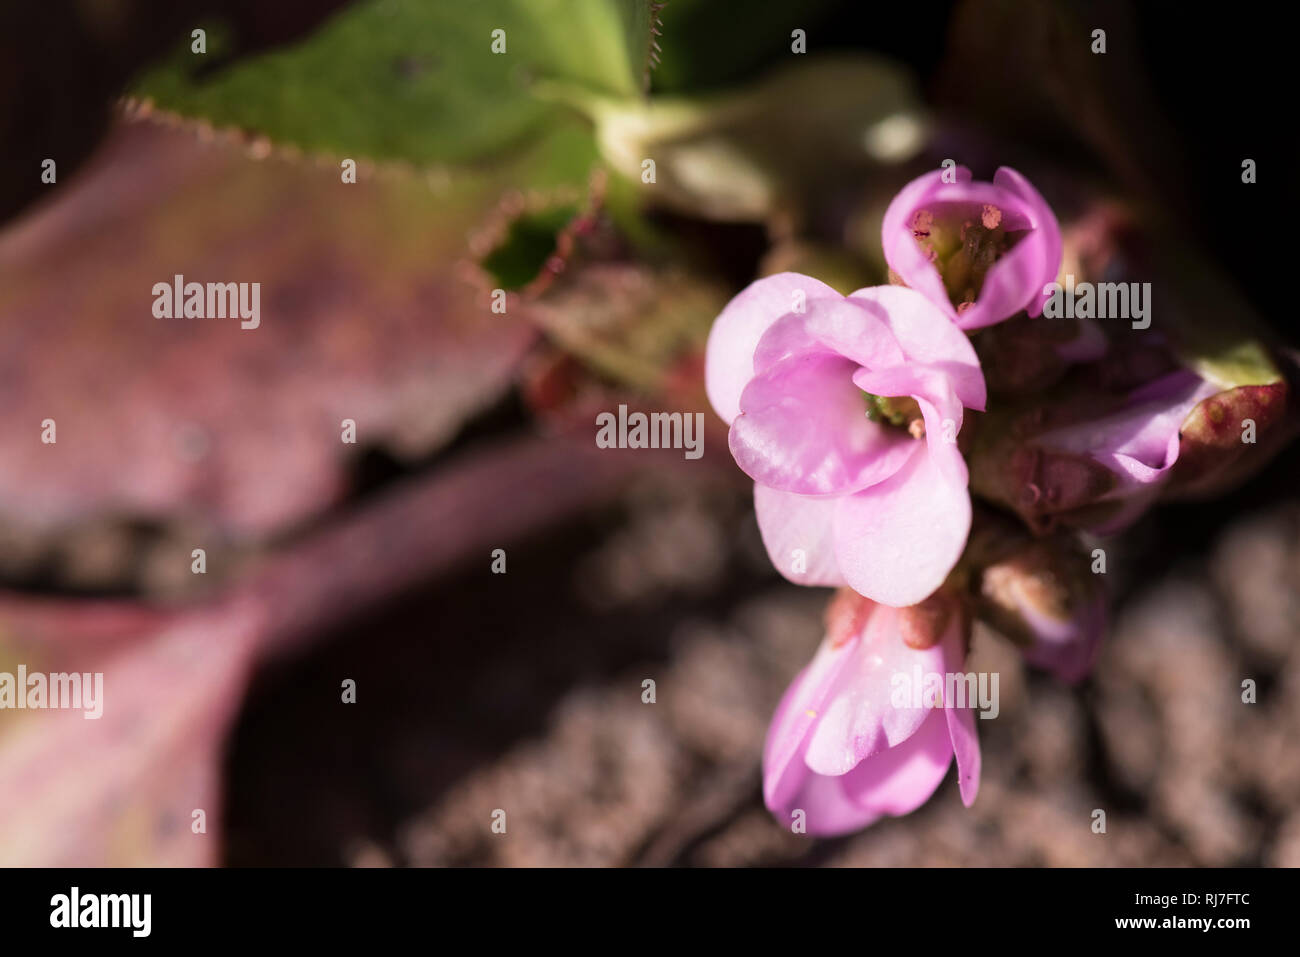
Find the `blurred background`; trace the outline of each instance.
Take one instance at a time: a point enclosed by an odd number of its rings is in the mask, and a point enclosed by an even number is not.
[[[1207,25],[1176,3],[985,1],[899,5],[761,2],[596,0],[81,2],[15,6],[0,12],[0,671],[104,671],[105,716],[0,711],[0,863],[28,865],[1300,865],[1300,452],[1292,443],[1263,470],[1211,500],[1165,504],[1108,545],[1114,617],[1094,675],[1074,688],[1027,669],[1004,637],[977,625],[972,669],[1001,672],[1002,715],[980,727],[985,769],[976,806],[962,809],[951,777],[919,812],[843,839],[792,836],[762,809],[759,764],[766,724],[781,692],[821,641],[827,591],[790,586],[770,567],[753,518],[750,489],[703,394],[701,345],[720,306],[757,275],[796,268],[846,290],[884,281],[879,216],[900,185],[951,156],[985,179],[1001,164],[1025,171],[1100,272],[1162,264],[1156,298],[1173,289],[1193,321],[1295,357],[1287,226],[1297,221],[1293,126],[1275,107],[1288,92],[1286,32],[1247,3]],[[594,415],[618,406],[706,413],[705,455],[595,449]],[[261,281],[261,326],[154,318],[151,287],[179,273],[195,281]],[[1258,681],[1259,704],[1241,705],[1242,679]],[[1092,809],[1107,810],[1107,834],[1091,833]],[[44,419],[57,421],[57,444],[40,442]],[[507,834],[491,833],[494,810],[507,811]],[[1242,184],[1245,158],[1257,161],[1258,182]]]

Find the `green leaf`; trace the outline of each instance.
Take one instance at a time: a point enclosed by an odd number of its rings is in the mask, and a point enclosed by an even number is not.
[[[212,51],[207,56],[190,53],[188,37],[182,50],[141,78],[135,91],[170,111],[265,134],[275,142],[348,157],[403,160],[421,164],[465,164],[500,154],[548,129],[557,119],[557,105],[535,99],[532,88],[538,80],[563,81],[613,97],[630,97],[640,92],[649,45],[649,0],[475,0],[471,2],[425,2],[421,0],[371,0],[345,9],[301,44],[221,66],[216,58],[228,44],[219,24],[211,25]],[[504,52],[493,52],[494,30],[503,32]]]

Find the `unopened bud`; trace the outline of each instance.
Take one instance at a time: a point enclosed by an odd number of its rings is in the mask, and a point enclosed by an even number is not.
[[[1264,465],[1280,445],[1292,437],[1297,427],[1296,416],[1287,416],[1288,390],[1285,380],[1271,384],[1240,386],[1205,399],[1192,410],[1180,429],[1178,459],[1171,473],[1167,496],[1177,497],[1213,494],[1243,479]]]
[[[1047,403],[983,422],[971,453],[972,488],[979,494],[1013,509],[1032,527],[1041,532],[1062,524],[1111,534],[1133,521],[1156,499],[1178,457],[1180,427],[1197,405],[1217,392],[1219,387],[1186,370],[1167,375],[1120,399],[1097,392],[1069,391]]]
[[[978,588],[980,616],[1023,647],[1027,662],[1054,672],[1060,679],[1075,683],[1091,670],[1106,623],[1106,595],[1100,578],[1090,574],[1087,559],[1067,538],[1059,536],[1026,542],[981,570]]]

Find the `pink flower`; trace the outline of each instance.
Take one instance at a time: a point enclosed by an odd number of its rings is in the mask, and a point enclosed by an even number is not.
[[[864,601],[853,625],[837,635],[834,627],[812,661],[786,690],[770,725],[763,758],[764,797],[767,807],[782,823],[791,824],[795,811],[804,811],[807,834],[836,835],[862,829],[883,816],[908,814],[929,799],[944,778],[955,754],[961,800],[969,808],[978,792],[981,760],[973,710],[945,697],[946,689],[928,701],[912,689],[917,676],[959,674],[964,662],[963,616],[950,606],[932,618],[928,647],[913,647],[904,637],[915,630],[912,614],[932,615],[934,609],[896,609]]]
[[[998,169],[992,182],[974,182],[967,167],[954,167],[925,174],[905,186],[889,205],[881,225],[885,260],[905,285],[922,293],[963,329],[978,329],[1004,320],[1023,310],[1038,317],[1047,298],[1042,289],[1057,279],[1062,259],[1062,240],[1058,223],[1049,205],[1022,175],[1006,166]],[[944,182],[945,174],[956,182]]]
[[[755,482],[755,507],[763,539],[775,566],[790,580],[804,585],[849,586],[868,598],[897,608],[918,603],[938,588],[963,551],[971,520],[967,467],[955,441],[965,407],[982,410],[986,397],[983,376],[968,338],[919,292],[895,286],[862,289],[845,298],[818,280],[786,272],[754,282],[731,301],[715,322],[707,346],[706,387],[715,410],[731,426],[729,445],[738,464]]]

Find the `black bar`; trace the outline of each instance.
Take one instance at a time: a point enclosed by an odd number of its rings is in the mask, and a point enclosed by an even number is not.
[[[53,942],[148,944],[319,943],[333,947],[350,938],[373,944],[413,940],[458,947],[496,946],[515,937],[529,946],[684,941],[677,933],[771,945],[779,935],[809,944],[858,933],[863,949],[912,941],[917,948],[966,941],[971,947],[1104,940],[1183,945],[1197,938],[1228,947],[1294,932],[1297,873],[1289,870],[928,870],[628,870],[609,872],[590,870],[167,870],[52,869],[0,871],[0,910],[6,945]],[[69,897],[76,886],[84,916],[99,912],[103,895],[150,895],[147,937],[142,912],[128,911],[120,898],[103,912],[110,918],[116,905],[122,927],[51,927],[65,916],[57,896]]]

